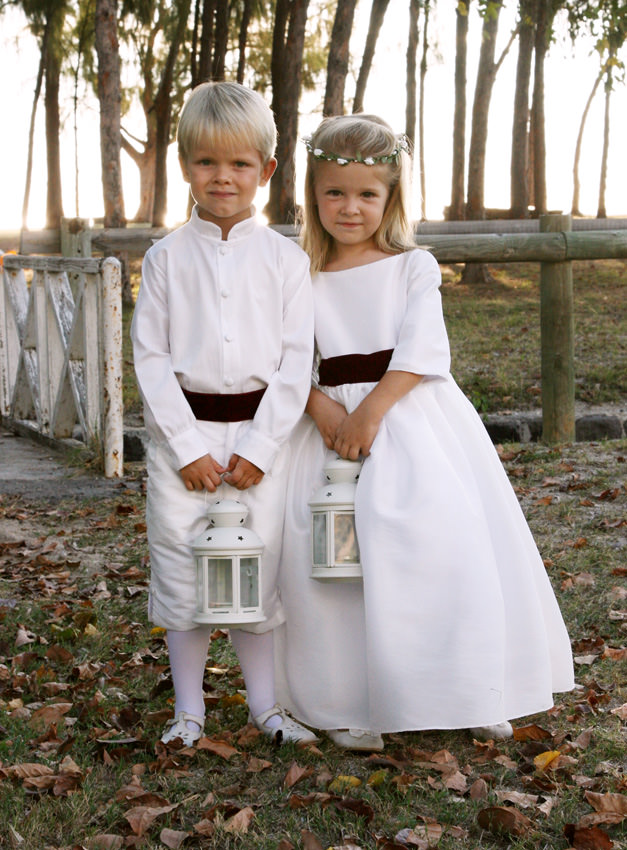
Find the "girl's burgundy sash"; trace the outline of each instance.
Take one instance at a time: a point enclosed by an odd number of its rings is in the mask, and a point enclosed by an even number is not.
[[[238,394],[212,394],[194,392],[183,389],[183,393],[190,406],[197,420],[224,422],[233,422],[253,419],[257,409],[265,392],[266,387],[262,389]]]
[[[337,386],[349,383],[361,383],[378,382],[384,375],[389,365],[393,353],[393,349],[377,351],[369,354],[355,354],[338,356],[321,360],[319,368],[319,385],[324,386]]]

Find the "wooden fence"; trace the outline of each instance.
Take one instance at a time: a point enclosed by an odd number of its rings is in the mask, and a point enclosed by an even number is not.
[[[567,442],[575,439],[574,402],[574,332],[572,260],[627,258],[627,219],[578,219],[551,213],[536,220],[423,223],[416,227],[416,243],[431,252],[442,264],[474,262],[479,263],[536,262],[541,263],[540,280],[541,351],[543,438],[546,442]],[[87,256],[93,251],[123,253],[130,257],[142,256],[151,244],[168,233],[169,229],[135,226],[118,229],[89,228],[86,219],[65,221],[63,233],[57,231],[21,232],[19,240],[22,252],[32,253],[60,251],[62,243],[66,252]],[[297,232],[292,225],[275,227],[287,237],[297,238]],[[0,247],[9,247],[9,236],[0,232]]]
[[[74,259],[54,257],[36,257],[6,254],[1,257],[3,268],[0,289],[0,415],[4,423],[23,432],[31,431],[52,439],[71,438],[77,426],[85,443],[95,444],[102,453],[105,476],[114,477],[123,475],[122,324],[120,263],[114,259]]]

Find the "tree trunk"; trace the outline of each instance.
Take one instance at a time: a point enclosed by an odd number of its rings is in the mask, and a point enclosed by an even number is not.
[[[23,201],[22,212],[22,228],[27,229],[28,212],[31,186],[35,122],[38,102],[40,96],[47,58],[49,27],[49,22],[47,21],[42,37],[40,51],[40,59],[33,98],[29,128],[28,141],[27,163]]]
[[[323,116],[340,115],[344,113],[344,97],[349,58],[349,44],[352,31],[355,9],[357,0],[338,0],[331,36],[327,65],[327,74],[325,94],[323,108]]]
[[[419,110],[419,165],[421,200],[421,220],[426,222],[426,177],[425,158],[424,125],[425,83],[427,68],[428,38],[429,8],[429,0],[424,0],[423,52],[420,67]]]
[[[528,214],[528,185],[527,181],[528,167],[529,92],[534,36],[534,25],[537,0],[520,0],[519,48],[514,99],[514,111],[512,135],[511,174],[511,208],[510,213],[512,218],[526,218]]]
[[[238,63],[236,79],[238,83],[243,84],[246,64],[246,50],[248,38],[248,30],[252,14],[252,0],[244,0],[238,39]]]
[[[408,39],[406,55],[406,99],[405,122],[405,133],[412,145],[415,145],[417,116],[417,88],[416,84],[417,70],[417,53],[419,38],[419,16],[421,0],[409,0],[409,18]]]
[[[96,0],[95,23],[95,36],[98,61],[98,93],[100,108],[100,133],[102,180],[106,227],[125,227],[125,221],[120,159],[121,141],[120,120],[121,100],[119,55],[117,33],[117,0]]]
[[[613,85],[613,77],[612,70],[614,65],[615,51],[611,45],[610,49],[607,66],[605,86],[605,101],[604,120],[603,143],[598,201],[597,218],[606,218],[606,197],[607,169],[609,150],[610,126],[610,102]]]
[[[466,213],[467,219],[483,219],[485,215],[484,195],[486,150],[487,142],[489,107],[497,66],[494,61],[499,15],[502,3],[498,2],[494,8],[494,14],[486,14],[483,21],[481,46],[473,104],[471,137],[469,155],[467,204]],[[485,282],[490,278],[487,265],[467,263],[462,274],[462,284]]]
[[[139,151],[122,135],[121,140],[121,147],[133,160],[139,171],[140,183],[140,198],[138,207],[132,221],[147,223],[151,221],[154,203],[156,148],[155,132],[149,132],[147,142],[143,144],[143,151]]]
[[[372,4],[365,46],[356,86],[352,112],[356,113],[364,111],[364,96],[379,34],[387,8],[390,0],[372,0]]]
[[[51,17],[50,40],[46,54],[45,77],[45,119],[47,162],[47,185],[46,228],[59,229],[63,211],[60,154],[60,138],[59,84],[61,71],[60,48],[60,40],[64,11],[53,11],[49,12]]]
[[[294,223],[296,213],[294,179],[294,155],[297,139],[303,53],[308,4],[309,0],[277,0],[271,69],[273,94],[272,105],[278,131],[277,160],[277,169],[270,183],[269,198],[265,211],[270,223]]]
[[[532,101],[532,110],[533,132],[532,136],[533,150],[533,202],[536,216],[542,215],[547,212],[546,157],[544,94],[544,73],[545,59],[548,47],[548,38],[552,20],[551,10],[552,0],[539,0],[535,41],[534,83]]]
[[[225,71],[226,55],[228,44],[229,22],[229,5],[228,0],[217,0],[216,15],[215,32],[214,53],[212,65],[212,79],[216,81],[220,81],[225,79]]]
[[[453,135],[451,202],[448,214],[448,220],[462,220],[465,215],[464,197],[465,179],[465,136],[466,114],[466,81],[468,21],[469,3],[461,1],[457,4],[456,13],[456,46],[455,69],[455,97]]]
[[[216,0],[204,0],[202,19],[202,30],[200,46],[200,54],[198,64],[198,78],[195,85],[207,81],[211,78],[211,71],[214,37],[214,17],[216,5]]]
[[[573,164],[573,194],[571,215],[576,216],[581,216],[580,206],[580,191],[579,166],[584,129],[590,107],[599,86],[606,72],[605,63],[601,68],[586,103],[583,111],[577,138]]]
[[[191,0],[178,0],[177,7],[177,26],[172,38],[163,72],[153,106],[156,124],[156,140],[155,153],[156,159],[154,204],[151,223],[153,227],[165,227],[165,218],[167,210],[167,154],[170,141],[171,121],[171,95],[175,64],[179,49],[186,31],[191,4]]]

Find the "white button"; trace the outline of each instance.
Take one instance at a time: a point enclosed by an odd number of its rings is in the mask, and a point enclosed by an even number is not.
[[[229,291],[226,289],[222,289],[221,291],[221,295],[223,298],[227,298],[229,295]]]
[[[233,386],[234,382],[233,378],[229,377],[226,377],[224,380],[224,384],[229,387]]]
[[[224,340],[227,342],[232,342],[233,340],[233,336],[230,334],[228,333],[224,335]]]
[[[230,250],[228,246],[220,246],[220,248],[219,250],[222,255],[228,254]]]

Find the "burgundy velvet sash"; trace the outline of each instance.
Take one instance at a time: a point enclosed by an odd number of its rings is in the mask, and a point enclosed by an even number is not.
[[[370,354],[355,354],[338,356],[321,360],[319,368],[319,385],[324,386],[337,386],[349,383],[361,383],[378,382],[384,375],[389,365],[394,349],[375,351]]]
[[[258,390],[237,394],[210,394],[193,392],[183,389],[183,393],[195,416],[199,420],[225,422],[232,422],[248,420],[253,418],[265,392],[265,388]]]

